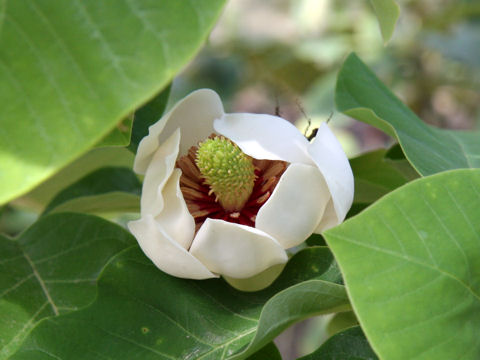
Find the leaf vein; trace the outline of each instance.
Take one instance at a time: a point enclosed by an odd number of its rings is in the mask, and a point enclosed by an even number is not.
[[[6,289],[1,293],[0,294],[0,298],[4,297],[5,295],[14,290],[20,286],[25,282],[34,276],[34,274],[33,273],[20,280],[12,286],[10,288]]]
[[[472,295],[480,301],[480,296],[471,288],[465,283],[460,279],[453,275],[446,272],[439,268],[437,268],[405,255],[401,255],[393,251],[376,246],[360,242],[352,239],[348,237],[337,234],[331,236],[348,242],[358,246],[363,247],[389,255],[426,268],[432,270],[440,272],[443,275],[457,282],[462,286],[469,290]]]
[[[27,253],[24,252],[24,255],[27,261],[32,269],[33,273],[40,285],[45,296],[46,296],[47,300],[50,304],[55,315],[58,316],[59,312],[56,305],[53,300],[46,286],[36,268],[35,265],[30,258]]]

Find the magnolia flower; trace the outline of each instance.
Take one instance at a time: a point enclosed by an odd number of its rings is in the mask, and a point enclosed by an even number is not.
[[[135,172],[145,175],[141,198],[141,219],[127,224],[144,252],[160,270],[177,277],[195,279],[205,279],[223,276],[235,284],[235,279],[248,279],[288,261],[286,249],[299,245],[313,233],[319,233],[342,222],[353,201],[353,175],[346,156],[337,140],[325,123],[321,125],[313,142],[309,142],[291,123],[279,117],[265,114],[225,113],[219,96],[213,90],[203,89],[192,93],[176,104],[174,108],[149,128],[149,134],[140,142],[134,165]],[[267,282],[267,286],[279,273],[275,272]]]

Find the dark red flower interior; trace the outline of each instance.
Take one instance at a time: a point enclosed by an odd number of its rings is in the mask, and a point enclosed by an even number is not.
[[[197,231],[207,218],[219,219],[248,226],[254,227],[257,214],[260,208],[269,198],[284,171],[286,170],[288,163],[283,161],[269,160],[260,160],[252,159],[255,169],[256,178],[253,190],[246,204],[240,211],[232,212],[227,212],[216,199],[215,194],[211,192],[210,187],[206,184],[195,162],[197,147],[194,146],[189,149],[188,154],[182,157],[177,160],[176,166],[182,170],[182,174],[180,180],[180,188],[189,210],[195,221]]]

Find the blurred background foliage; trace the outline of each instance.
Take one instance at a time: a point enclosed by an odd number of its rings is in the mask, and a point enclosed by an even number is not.
[[[303,131],[306,126],[306,118],[310,118],[315,126],[332,115],[331,122],[350,156],[390,144],[390,139],[367,125],[350,120],[335,112],[333,96],[337,71],[347,54],[354,50],[396,94],[426,122],[443,128],[470,129],[478,127],[480,95],[480,2],[476,0],[398,0],[402,12],[393,37],[384,47],[375,15],[369,1],[323,0],[232,0],[227,3],[224,13],[203,50],[185,71],[175,79],[171,101],[176,101],[192,90],[201,87],[213,88],[223,97],[227,111],[275,113],[277,108],[282,116],[295,123]]]
[[[479,128],[480,119],[480,2],[476,0],[399,0],[401,15],[392,39],[384,46],[375,14],[369,1],[325,0],[230,0],[203,50],[173,82],[170,103],[175,102],[193,90],[204,87],[214,89],[221,95],[227,112],[253,112],[278,114],[296,124],[299,129],[307,134],[321,122],[330,119],[330,124],[350,158],[372,149],[391,146],[393,140],[381,132],[363,123],[352,120],[336,112],[333,97],[337,72],[344,58],[354,50],[386,84],[395,93],[425,122],[442,128],[461,129]],[[333,332],[328,323],[331,317],[322,317],[299,324],[279,337],[277,343],[285,359],[292,359],[312,351]],[[0,208],[0,232],[12,236],[23,230],[37,218],[39,210],[26,197]],[[123,166],[130,166],[133,157],[129,154],[121,157]],[[118,162],[118,156],[107,164],[112,165]],[[344,325],[354,324],[354,319]],[[54,184],[68,185],[61,181]],[[71,174],[68,168],[62,171]],[[312,123],[308,129],[308,119]],[[63,189],[58,185],[57,192]]]

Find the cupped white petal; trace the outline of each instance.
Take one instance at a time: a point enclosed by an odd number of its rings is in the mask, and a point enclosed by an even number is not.
[[[325,208],[330,198],[330,194],[326,183],[318,168],[314,166],[296,163],[298,164],[290,164],[283,174],[269,199],[259,210],[256,219],[255,227],[267,233],[273,237],[286,249],[298,245],[308,238],[316,229],[324,213]]]
[[[214,119],[222,117],[224,112],[222,103],[218,95],[215,91],[208,89],[201,89],[193,92],[180,101],[166,114],[158,121],[149,128],[149,135],[143,138],[139,145],[135,159],[134,166],[134,171],[143,175],[146,171],[158,146],[169,138],[176,129],[180,128],[182,137],[180,147],[180,155],[184,155],[189,148],[210,135],[213,131],[213,123]]]
[[[334,208],[332,199],[330,197],[330,199],[326,207],[325,211],[321,220],[314,232],[319,234],[328,229],[337,225],[338,225],[338,218]]]
[[[285,263],[288,259],[287,254],[279,243],[270,236],[257,229],[220,220],[212,219],[207,219],[200,229],[195,237],[189,252],[198,259],[213,272],[223,275],[235,278],[247,278],[255,275],[276,264]]]
[[[265,114],[234,113],[232,114],[226,114],[221,118],[215,120],[213,125],[216,132],[228,138],[238,145],[241,150],[248,155],[257,159],[281,160],[293,163],[297,162],[309,164],[313,164],[307,152],[307,148],[309,144],[308,140],[289,122],[279,117]]]
[[[287,263],[281,263],[268,268],[262,272],[252,277],[239,279],[226,276],[222,276],[231,286],[239,290],[244,291],[252,292],[261,290],[269,286],[276,280],[283,270],[286,264]]]
[[[209,271],[202,263],[166,234],[152,216],[148,215],[140,219],[128,223],[128,228],[136,238],[145,255],[150,258],[155,265],[163,271],[173,276],[198,280],[216,277],[218,276]]]
[[[162,192],[164,201],[167,205],[155,219],[167,235],[173,240],[179,243],[184,248],[188,250],[194,237],[195,229],[195,222],[187,207],[180,189],[179,181],[181,174],[181,170],[175,169],[165,185]]]
[[[159,146],[152,158],[150,165],[146,171],[142,189],[141,202],[141,215],[150,214],[148,215],[157,216],[163,209],[164,205],[164,201],[162,193],[163,188],[173,171],[178,154],[180,139],[180,131],[178,128],[168,139]]]
[[[332,198],[332,202],[327,208],[327,215],[334,211],[336,216],[336,221],[328,224],[321,230],[340,224],[344,219],[353,202],[354,186],[353,174],[348,159],[339,142],[327,125],[323,123],[318,130],[315,140],[308,146],[308,152],[324,177],[330,192]]]

